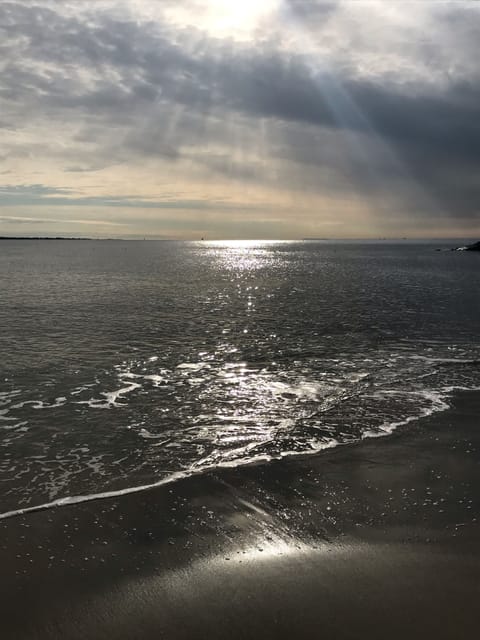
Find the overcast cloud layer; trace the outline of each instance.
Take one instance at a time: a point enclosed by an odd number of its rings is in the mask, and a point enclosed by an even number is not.
[[[19,1],[0,3],[0,234],[184,237],[319,237],[480,236],[480,7],[474,2],[316,2],[311,0],[220,1],[185,0],[154,2],[150,0]]]

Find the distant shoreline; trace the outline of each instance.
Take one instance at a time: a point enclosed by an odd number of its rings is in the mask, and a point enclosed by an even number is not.
[[[66,237],[60,236],[56,237],[48,236],[41,237],[27,236],[0,236],[0,240],[95,240],[100,238],[78,237]]]
[[[148,240],[157,241],[162,241],[173,240],[169,238],[111,238],[107,237],[103,238],[97,237],[79,237],[57,236],[0,236],[0,241],[5,240],[22,240],[37,241],[41,240],[50,241],[123,241],[144,241]]]
[[[461,237],[453,238],[371,238],[293,238],[289,239],[263,238],[238,239],[224,238],[212,238],[211,240],[202,238],[192,238],[188,239],[182,238],[134,237],[91,237],[85,236],[81,237],[71,236],[0,236],[0,241],[5,240],[14,240],[83,241],[154,241],[197,242],[277,242],[314,242],[337,243],[348,243],[352,242],[359,243],[389,243],[393,242],[420,243],[451,243],[460,241],[469,242],[474,239]]]

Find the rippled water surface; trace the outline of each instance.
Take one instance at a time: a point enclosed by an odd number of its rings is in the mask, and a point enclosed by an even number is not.
[[[93,494],[156,483],[179,473],[192,473],[207,468],[304,453],[387,433],[418,417],[446,408],[454,388],[480,388],[480,255],[434,251],[433,244],[330,244],[318,242],[274,243],[210,243],[91,241],[11,241],[0,244],[0,492],[0,513],[73,496]]]

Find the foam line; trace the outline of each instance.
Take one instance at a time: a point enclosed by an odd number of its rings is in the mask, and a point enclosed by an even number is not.
[[[153,483],[138,486],[92,494],[65,497],[49,502],[5,512],[0,514],[0,521],[13,517],[41,511],[99,500],[113,498],[130,494],[138,493],[174,483],[191,477],[203,475],[208,472],[223,468],[234,468],[278,460],[288,457],[314,455],[325,449],[331,448],[348,443],[343,443],[333,440],[312,451],[298,451],[284,452],[274,455],[259,455],[246,460],[225,461],[203,467],[199,469],[191,469],[186,471],[176,472],[165,478]]]
[[[408,417],[401,421],[383,424],[380,431],[365,431],[359,440],[355,441],[339,442],[334,439],[323,443],[315,449],[308,451],[287,451],[272,455],[262,454],[246,459],[225,461],[173,473],[169,476],[153,483],[138,486],[92,494],[65,497],[50,502],[0,513],[0,520],[4,520],[18,516],[56,508],[138,493],[174,483],[187,478],[201,475],[222,468],[233,468],[252,465],[297,456],[305,456],[315,455],[323,450],[351,444],[356,444],[366,439],[384,437],[390,435],[399,427],[448,409],[450,406],[446,401],[444,394],[448,396],[455,391],[480,391],[480,386],[466,387],[453,385],[441,388],[440,393],[419,392],[417,394],[432,399],[432,406],[423,410],[420,415]],[[254,443],[257,446],[265,443]]]
[[[341,442],[333,439],[310,451],[287,451],[272,455],[263,454],[244,460],[224,461],[194,469],[174,473],[167,477],[153,483],[138,486],[92,494],[65,497],[50,502],[0,513],[0,520],[3,520],[35,512],[94,501],[113,498],[131,494],[138,493],[174,483],[187,478],[201,475],[222,468],[235,468],[297,456],[305,456],[315,455],[323,450],[353,444],[352,442]],[[358,443],[369,438],[375,438],[388,436],[399,427],[449,408],[448,404],[443,401],[425,411],[419,416],[411,416],[403,421],[394,423],[388,426],[384,425],[382,431],[378,432],[368,431],[355,443]]]

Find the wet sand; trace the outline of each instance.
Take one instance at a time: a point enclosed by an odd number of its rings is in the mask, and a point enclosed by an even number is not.
[[[477,637],[480,620],[480,454],[480,394],[467,393],[457,397],[451,410],[405,427],[392,436],[323,452],[318,455],[211,473],[146,492],[19,516],[0,523],[0,580],[1,639],[78,639],[141,640],[189,638],[307,638],[338,639],[389,638],[456,639]]]

